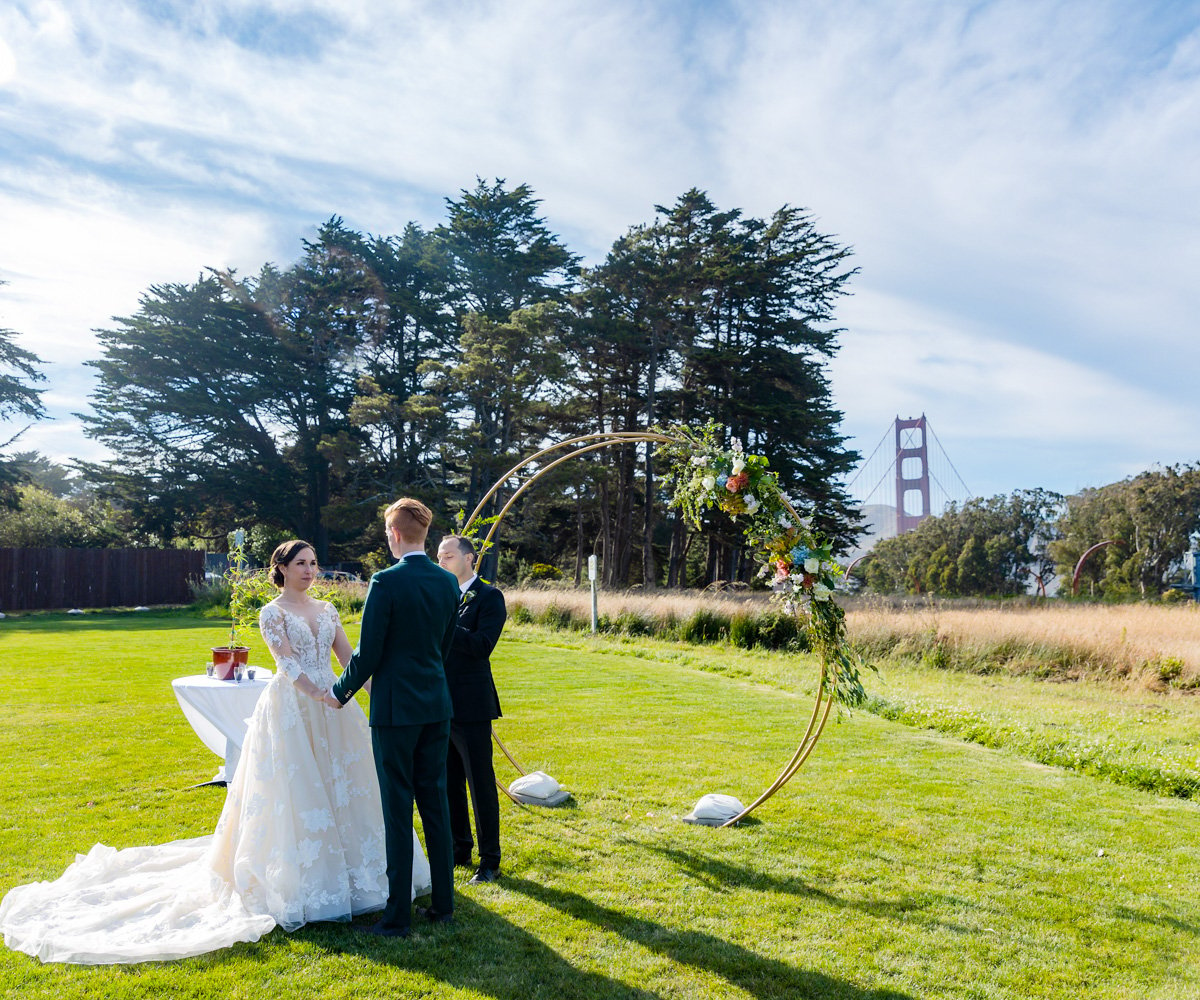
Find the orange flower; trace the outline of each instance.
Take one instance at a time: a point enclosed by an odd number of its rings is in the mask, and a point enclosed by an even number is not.
[[[744,472],[730,476],[726,483],[726,489],[732,493],[736,493],[745,487],[749,482],[749,476]]]

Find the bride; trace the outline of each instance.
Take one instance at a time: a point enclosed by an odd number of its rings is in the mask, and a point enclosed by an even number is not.
[[[281,595],[261,609],[260,628],[279,668],[258,701],[243,744],[243,753],[213,835],[120,851],[98,844],[74,862],[58,880],[15,887],[0,901],[0,927],[7,945],[51,963],[101,964],[176,959],[258,939],[278,925],[289,931],[311,921],[348,920],[355,915],[382,909],[387,897],[382,809],[366,720],[361,711],[334,711],[323,700],[335,677],[330,664],[330,650],[344,666],[352,651],[334,607],[307,594],[318,572],[314,548],[296,540],[281,544],[272,556],[270,574]],[[429,867],[414,832],[413,897],[429,890]]]

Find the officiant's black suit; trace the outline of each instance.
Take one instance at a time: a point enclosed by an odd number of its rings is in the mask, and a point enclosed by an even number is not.
[[[447,765],[447,783],[455,860],[469,865],[473,846],[466,796],[469,787],[479,848],[480,868],[498,872],[500,864],[499,807],[492,756],[491,722],[502,714],[489,660],[506,621],[506,606],[501,591],[476,577],[463,595],[451,649],[444,665],[454,708]]]
[[[414,801],[421,817],[431,874],[433,912],[449,915],[453,908],[453,855],[446,787],[446,762],[452,704],[443,667],[457,626],[460,591],[457,579],[422,553],[409,553],[393,566],[374,575],[366,596],[359,644],[332,692],[344,704],[372,677],[369,718],[384,815],[389,894],[380,927],[394,932],[411,926],[412,812]]]

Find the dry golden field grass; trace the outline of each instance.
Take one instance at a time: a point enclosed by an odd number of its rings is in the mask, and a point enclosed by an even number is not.
[[[699,609],[713,610],[730,615],[740,612],[767,610],[771,605],[770,596],[760,592],[723,592],[673,591],[651,592],[630,590],[610,592],[600,591],[598,598],[598,612],[613,618],[628,612],[660,620],[673,616],[677,619],[687,618]],[[591,601],[589,589],[547,587],[543,588],[504,589],[506,600],[510,605],[519,604],[525,607],[536,617],[551,607],[569,609],[576,618],[590,615]]]
[[[1042,674],[1059,678],[1118,677],[1140,684],[1186,690],[1200,686],[1200,607],[1192,603],[1099,605],[1016,602],[927,602],[866,598],[844,598],[849,636],[869,657],[909,656],[921,658],[934,665],[984,671],[995,669]],[[701,608],[730,616],[767,610],[773,605],[766,594],[624,592],[601,592],[598,611],[612,619],[626,612],[659,621],[684,620]],[[505,592],[510,605],[522,605],[536,618],[552,607],[570,611],[577,620],[590,615],[590,593],[584,589],[516,589]]]
[[[1006,658],[1009,662],[1050,663],[1067,676],[1103,674],[1173,681],[1178,687],[1200,678],[1200,607],[1193,603],[1149,605],[1008,604],[977,607],[957,607],[951,604],[898,607],[863,600],[848,607],[848,628],[854,640],[869,649],[888,645],[898,640],[931,648],[941,646],[961,659],[984,654]]]

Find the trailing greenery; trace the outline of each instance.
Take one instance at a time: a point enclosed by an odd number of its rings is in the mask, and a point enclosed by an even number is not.
[[[672,440],[660,446],[659,453],[671,459],[669,479],[672,485],[671,506],[680,510],[687,522],[699,529],[707,511],[717,508],[740,525],[742,532],[764,563],[757,577],[770,579],[785,612],[803,614],[806,645],[820,655],[822,682],[841,705],[860,705],[866,697],[859,670],[864,665],[847,640],[845,614],[833,596],[842,569],[832,560],[833,542],[822,537],[814,527],[817,510],[804,517],[784,494],[766,456],[745,453],[739,439],[733,438],[728,449],[719,445],[717,425],[710,423],[701,433],[675,426],[666,432]],[[732,632],[732,622],[713,629],[701,620],[683,632],[683,638],[709,642]],[[750,638],[748,625],[742,623],[735,645],[745,645]],[[697,610],[694,619],[707,613]]]

